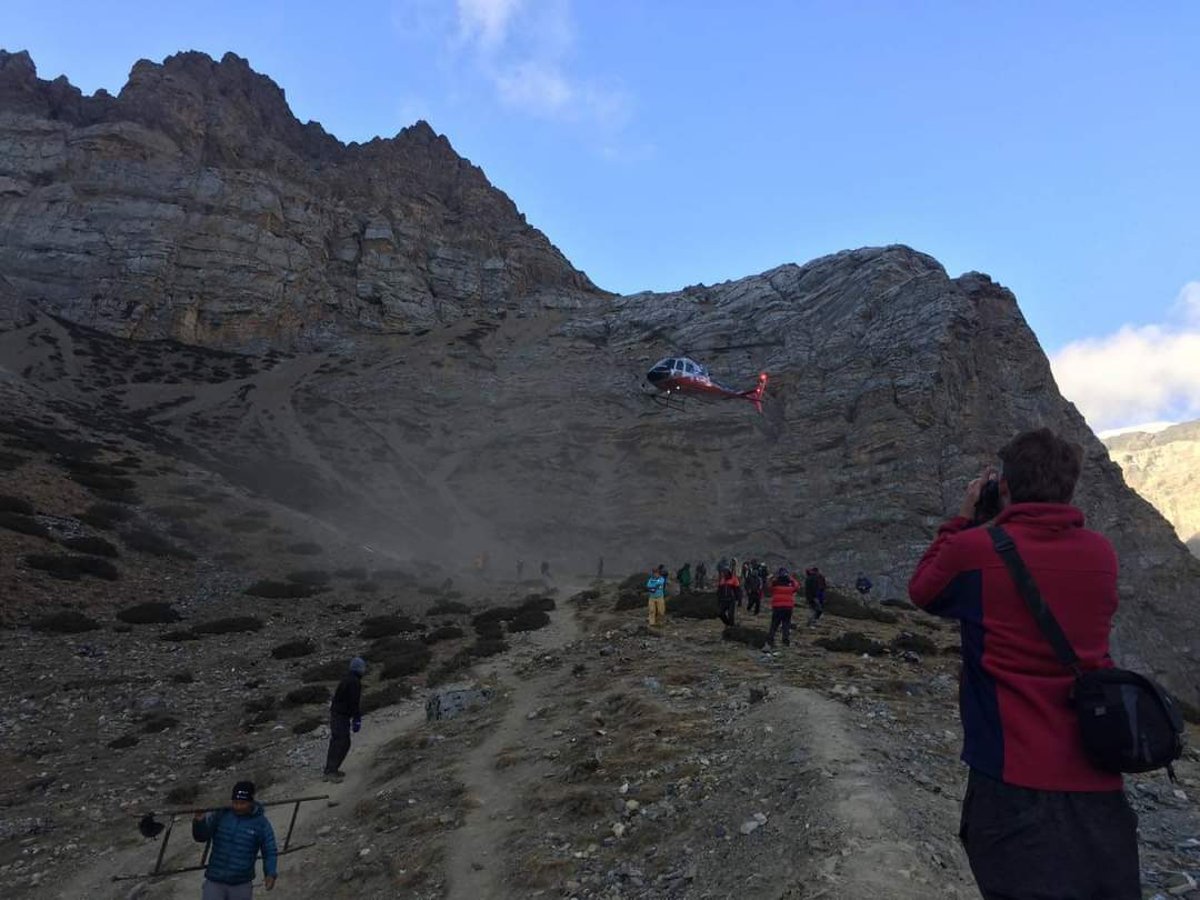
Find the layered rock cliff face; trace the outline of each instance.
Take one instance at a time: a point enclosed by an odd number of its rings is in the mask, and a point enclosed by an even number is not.
[[[1128,485],[1151,503],[1172,523],[1179,538],[1187,544],[1194,554],[1200,557],[1200,420],[1176,425],[1157,433],[1133,432],[1109,438],[1105,442],[1114,461],[1121,467]]]
[[[24,133],[53,133],[48,158],[70,145],[69,179],[37,187],[27,178],[10,191],[0,252],[9,280],[10,329],[0,336],[0,365],[63,414],[151,445],[294,508],[390,557],[464,567],[485,552],[495,568],[549,561],[552,573],[621,572],[639,566],[732,554],[821,567],[843,584],[865,570],[882,596],[903,596],[908,576],[940,520],[956,509],[963,486],[1017,430],[1046,424],[1082,443],[1088,456],[1078,498],[1092,525],[1111,536],[1123,563],[1117,651],[1121,660],[1160,674],[1192,701],[1199,700],[1200,613],[1194,603],[1200,568],[1158,513],[1125,485],[1118,467],[1056,387],[1047,361],[1010,292],[979,273],[952,279],[933,258],[900,246],[849,251],[716,286],[614,298],[597,292],[516,215],[453,219],[446,211],[493,197],[480,175],[419,129],[390,143],[342,150],[315,126],[258,116],[284,155],[255,156],[257,142],[203,146],[190,171],[239,177],[271,198],[277,185],[321,185],[322,241],[355,218],[345,197],[392,197],[394,171],[444,190],[389,219],[394,237],[420,258],[387,270],[419,279],[422,299],[376,316],[371,301],[334,287],[362,283],[366,255],[341,270],[331,244],[259,259],[265,233],[285,235],[303,213],[298,199],[268,228],[256,200],[251,216],[197,212],[195,180],[157,181],[150,170],[182,171],[176,156],[147,149],[153,168],[109,161],[107,141],[70,144],[61,135],[89,133],[89,111],[126,100],[77,100],[71,125],[13,102],[8,88],[0,159],[40,159]],[[91,264],[60,249],[78,236],[125,249],[126,222],[141,242],[163,207],[179,208],[182,222],[241,223],[208,245],[198,224],[169,246],[170,265],[121,276],[142,298],[115,304],[100,275],[94,303],[64,299],[90,290]],[[742,401],[687,402],[683,411],[659,409],[642,378],[655,359],[682,351],[708,364],[717,380],[748,388],[760,370],[772,375],[763,416]],[[140,65],[126,90],[142,110],[189,108],[174,93],[192,94],[191,68],[205,65],[222,84],[226,67],[188,55],[160,68]],[[240,359],[165,343],[129,342],[112,335],[167,335],[208,344],[266,343],[295,350],[299,326],[340,340],[319,353]],[[40,202],[46,189],[63,193],[55,225],[36,243],[19,234],[10,210]],[[134,208],[77,202],[88,172],[108,172],[126,196],[146,195]],[[431,247],[457,247],[464,271],[495,272],[502,289],[469,279],[436,280]],[[156,273],[225,285],[187,316]],[[120,125],[195,153],[194,118],[179,115],[167,126]],[[231,286],[272,282],[326,286],[319,304]],[[243,101],[211,88],[206,120],[225,121]],[[205,253],[201,277],[177,263]],[[214,194],[235,205],[255,191]],[[34,98],[69,90],[37,83]],[[133,90],[154,75],[162,85]],[[268,89],[250,73],[243,84]]]
[[[595,290],[486,178],[421,121],[392,138],[345,146],[312,122],[303,126],[290,112],[281,89],[231,53],[217,63],[201,53],[180,53],[159,65],[141,60],[118,96],[84,96],[63,79],[40,81],[28,54],[0,52],[0,270],[22,296],[65,318],[130,338],[166,338],[223,347],[326,345],[349,327],[386,332],[452,320],[533,291]]]

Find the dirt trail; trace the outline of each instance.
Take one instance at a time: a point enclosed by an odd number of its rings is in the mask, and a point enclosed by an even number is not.
[[[501,689],[507,693],[510,705],[497,728],[462,761],[459,772],[472,808],[447,850],[447,900],[484,900],[512,896],[505,886],[505,860],[503,842],[511,829],[507,821],[531,776],[526,767],[497,768],[497,758],[505,749],[520,745],[530,717],[547,701],[547,685],[560,677],[554,672],[528,679],[518,679],[511,673],[496,673]],[[560,604],[550,627],[536,634],[536,646],[543,651],[553,651],[578,638],[580,627],[571,604]]]
[[[886,897],[890,900],[927,900],[931,883],[946,883],[943,874],[934,870],[915,845],[907,823],[890,788],[875,775],[859,741],[848,726],[845,707],[808,689],[780,686],[767,706],[773,719],[801,726],[796,748],[811,755],[812,763],[830,774],[817,800],[822,813],[830,817],[844,836],[844,850],[827,856],[816,865],[818,883],[801,886],[783,896],[799,898],[836,897]],[[957,897],[977,896],[973,894],[950,894]]]

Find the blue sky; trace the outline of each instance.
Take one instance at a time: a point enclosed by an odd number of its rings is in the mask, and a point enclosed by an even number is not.
[[[195,4],[5,0],[0,46],[30,51],[46,79],[63,73],[84,90],[119,89],[134,61],[188,49],[238,53],[282,85],[298,117],[317,120],[343,140],[364,140],[425,118],[512,197],[525,214],[602,287],[623,292],[717,282],[850,247],[902,241],[938,257],[952,274],[977,268],[1012,288],[1053,362],[1062,387],[1098,428],[1200,414],[1200,297],[1200,4],[1089,2],[684,2],[673,0],[368,0],[345,4],[272,0]]]

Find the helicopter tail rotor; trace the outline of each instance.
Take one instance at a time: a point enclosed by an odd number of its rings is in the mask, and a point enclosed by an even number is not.
[[[759,376],[758,383],[754,389],[744,392],[740,395],[753,403],[757,411],[762,415],[763,409],[763,397],[768,381],[768,374],[762,371]]]

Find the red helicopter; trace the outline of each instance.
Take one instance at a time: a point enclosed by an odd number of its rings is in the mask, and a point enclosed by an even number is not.
[[[679,356],[665,358],[656,363],[646,374],[647,381],[659,392],[654,398],[661,405],[670,407],[673,398],[683,399],[680,395],[690,395],[745,400],[753,403],[760,415],[763,410],[762,400],[768,381],[767,372],[760,372],[755,388],[744,391],[730,389],[714,382],[706,368],[688,357]]]

